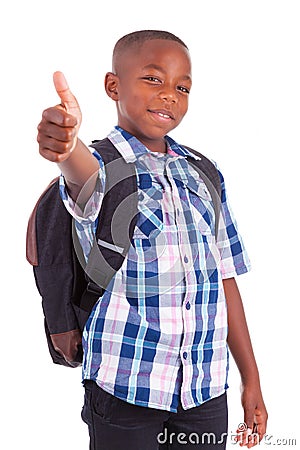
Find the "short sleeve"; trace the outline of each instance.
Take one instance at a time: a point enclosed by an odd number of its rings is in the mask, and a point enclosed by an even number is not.
[[[99,163],[99,170],[95,188],[91,196],[87,202],[83,211],[79,206],[70,196],[67,189],[64,177],[62,174],[59,181],[60,185],[60,194],[66,208],[72,216],[79,224],[84,225],[93,222],[95,222],[99,214],[104,194],[105,184],[105,172],[104,163],[101,157],[97,152],[93,152],[93,154],[97,159]]]
[[[219,171],[222,186],[221,197],[221,207],[217,243],[221,258],[221,274],[223,279],[230,278],[248,272],[251,268],[250,261],[241,236],[239,233],[236,221],[228,201],[223,174]]]

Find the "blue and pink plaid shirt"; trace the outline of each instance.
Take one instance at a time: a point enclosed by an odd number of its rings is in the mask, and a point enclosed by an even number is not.
[[[167,154],[151,152],[137,139],[117,126],[108,137],[125,159],[135,164],[138,188],[138,218],[130,249],[121,268],[112,280],[107,290],[96,304],[87,322],[83,335],[84,360],[83,365],[83,379],[95,380],[101,388],[124,401],[141,406],[176,412],[180,398],[184,410],[195,407],[212,398],[221,395],[227,389],[228,361],[227,334],[227,311],[222,279],[234,277],[249,270],[250,263],[227,200],[223,177],[220,172],[222,184],[222,206],[217,243],[214,234],[214,210],[211,197],[199,175],[187,162],[186,155],[198,158],[167,136]],[[99,187],[82,212],[68,196],[61,176],[61,193],[66,206],[75,219],[77,231],[86,259],[90,250],[103,195],[105,180],[104,164],[99,155],[95,154],[99,161]]]

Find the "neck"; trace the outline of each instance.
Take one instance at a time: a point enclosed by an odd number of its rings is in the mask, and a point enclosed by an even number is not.
[[[163,154],[167,153],[167,144],[165,138],[166,137],[163,137],[155,139],[147,138],[147,136],[137,134],[127,130],[123,127],[121,125],[117,125],[126,132],[132,135],[137,139],[152,152],[156,152],[163,153]]]
[[[167,145],[165,139],[162,140],[158,142],[150,140],[149,141],[145,139],[139,139],[150,151],[154,152],[163,153],[163,154],[167,153]]]

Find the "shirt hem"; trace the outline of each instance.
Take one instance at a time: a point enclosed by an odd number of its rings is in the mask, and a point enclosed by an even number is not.
[[[172,412],[177,414],[178,408],[172,408],[171,406],[161,405],[151,402],[151,403],[140,401],[141,400],[135,401],[131,401],[123,397],[118,395],[118,393],[113,390],[108,388],[100,383],[99,380],[95,379],[84,378],[82,381],[83,385],[85,380],[93,381],[103,390],[113,396],[127,403],[137,406],[164,411]],[[228,390],[228,384],[221,391],[216,394],[209,397],[202,402],[197,402],[193,404],[185,405],[181,403],[183,410],[188,410],[193,408],[198,407],[209,401],[222,395]]]

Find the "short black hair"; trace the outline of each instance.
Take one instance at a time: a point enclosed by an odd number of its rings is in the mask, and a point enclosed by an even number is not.
[[[136,43],[141,44],[145,42],[145,41],[157,39],[170,40],[177,42],[184,46],[187,50],[188,49],[187,45],[179,38],[175,35],[167,31],[155,30],[142,30],[140,31],[132,32],[120,38],[117,42],[115,46],[114,51],[120,47],[124,48],[131,45]]]
[[[187,45],[179,38],[175,35],[167,31],[157,30],[139,30],[141,31],[136,31],[128,34],[120,38],[115,45],[113,52],[113,67],[116,60],[119,55],[125,51],[125,50],[133,45],[141,45],[146,41],[159,39],[166,40],[170,40],[178,43],[184,47],[188,50]]]

